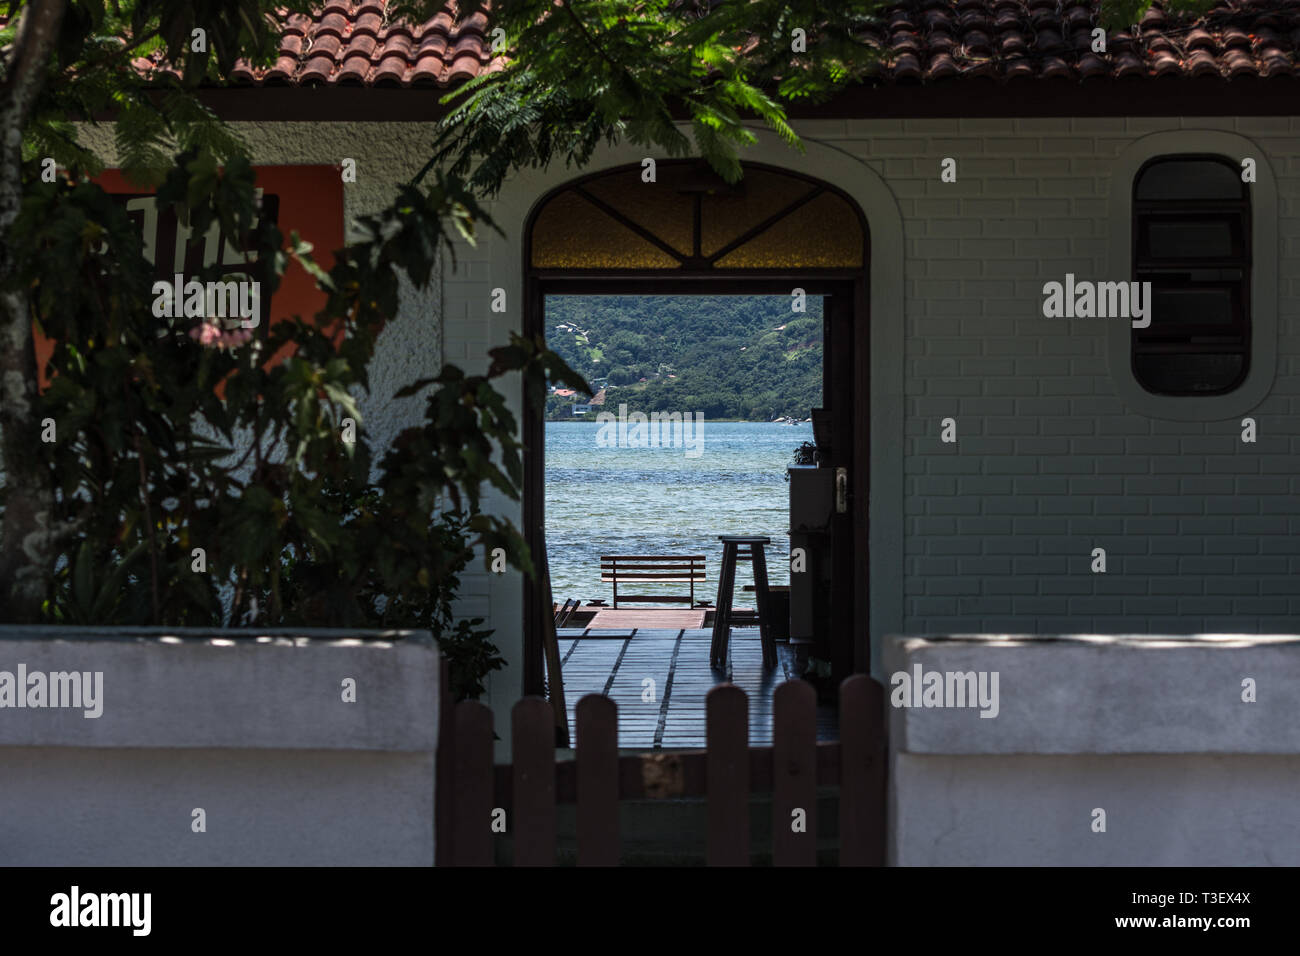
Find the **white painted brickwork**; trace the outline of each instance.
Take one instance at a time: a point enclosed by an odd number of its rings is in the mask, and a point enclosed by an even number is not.
[[[1210,422],[1167,422],[1132,412],[1115,394],[1105,355],[1106,319],[1042,319],[1042,284],[1071,272],[1081,278],[1126,280],[1107,273],[1109,164],[1139,133],[1178,128],[1178,122],[1093,120],[916,121],[874,136],[871,124],[852,124],[855,138],[840,142],[879,169],[899,198],[906,234],[906,632],[1272,632],[1293,630],[1300,611],[1300,276],[1300,132],[1286,120],[1185,121],[1187,128],[1229,129],[1257,141],[1280,177],[1280,304],[1277,377],[1270,396],[1251,414],[1260,424],[1257,444],[1240,441],[1240,417]],[[958,158],[958,182],[939,182],[939,159]],[[957,444],[940,442],[940,419],[957,420]],[[1091,550],[1106,549],[1107,574],[1091,573]]]

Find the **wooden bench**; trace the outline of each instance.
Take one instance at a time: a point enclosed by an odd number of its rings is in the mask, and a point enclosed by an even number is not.
[[[694,583],[705,581],[705,555],[611,555],[601,557],[601,582],[613,584],[613,608],[618,608],[620,599],[625,603],[638,602],[685,603],[693,607],[695,603]],[[619,583],[633,581],[638,584],[665,583],[689,583],[689,596],[655,595],[619,595]]]

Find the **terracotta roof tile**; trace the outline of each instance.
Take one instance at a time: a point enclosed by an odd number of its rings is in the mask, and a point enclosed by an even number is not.
[[[1028,45],[1025,41],[1024,37],[1017,33],[1007,33],[1002,36],[1000,44],[1001,53],[1005,56],[1010,57],[1024,55],[1028,49]]]
[[[1081,5],[1071,7],[1064,17],[1064,23],[1072,30],[1090,30],[1094,24],[1095,16],[1091,9]]]
[[[1152,68],[1153,73],[1157,76],[1176,76],[1182,73],[1183,67],[1179,59],[1171,54],[1166,53],[1161,55],[1154,62]]]
[[[370,11],[359,14],[353,26],[353,34],[369,33],[378,35],[383,26],[383,17],[381,12]]]
[[[364,83],[370,73],[372,65],[368,57],[363,55],[350,56],[343,63],[337,75],[338,82],[356,81]]]
[[[1230,26],[1223,31],[1222,40],[1224,46],[1229,49],[1240,48],[1248,48],[1251,44],[1250,36],[1241,28],[1236,26]]]
[[[1119,54],[1111,71],[1114,76],[1121,78],[1128,77],[1143,76],[1147,75],[1147,67],[1143,60],[1129,52]]]
[[[920,79],[923,75],[920,62],[914,54],[906,53],[897,58],[892,65],[892,73],[895,79]]]
[[[1220,74],[1220,64],[1211,53],[1203,49],[1191,51],[1187,61],[1189,70],[1193,76],[1207,76]]]
[[[328,33],[323,34],[317,33],[312,36],[311,54],[313,58],[323,56],[328,57],[332,65],[336,62],[343,49],[343,42],[338,36]]]
[[[1092,78],[1104,76],[1108,76],[1110,72],[1110,64],[1099,55],[1090,51],[1079,58],[1077,68],[1080,78]]]
[[[1228,51],[1223,58],[1227,68],[1228,75],[1232,77],[1249,75],[1259,72],[1252,58],[1240,50],[1234,49]]]
[[[370,62],[370,57],[376,50],[378,46],[378,41],[375,36],[368,34],[361,34],[350,38],[345,55],[345,62],[359,57],[365,60],[368,66]]]
[[[346,31],[350,29],[351,24],[347,16],[340,12],[330,12],[324,14],[321,19],[317,22],[317,32],[331,30],[336,32],[341,35]]]
[[[414,49],[413,39],[405,32],[395,32],[385,37],[383,46],[378,55],[379,60],[392,55],[400,56],[405,60],[412,56]]]
[[[931,60],[930,71],[932,78],[941,79],[956,75],[961,71],[951,56],[946,52],[935,55]]]
[[[1035,70],[1031,61],[1024,57],[1012,57],[1007,60],[1006,65],[1006,75],[1010,78],[1024,76],[1028,77],[1034,75]]]
[[[1049,56],[1042,63],[1040,69],[1041,75],[1048,78],[1071,78],[1073,74],[1072,67],[1059,57]]]
[[[1203,18],[1168,13],[1157,4],[1146,13],[1138,26],[1109,34],[1105,53],[1093,53],[1093,30],[1098,24],[1098,2],[1077,0],[900,0],[877,17],[883,28],[872,30],[866,40],[889,54],[876,81],[925,82],[982,76],[1003,80],[1027,76],[1081,80],[1095,77],[1223,76],[1295,74],[1300,41],[1300,3],[1295,0],[1223,0]]]
[[[1027,77],[1083,79],[1102,77],[1220,76],[1225,77],[1294,75],[1300,46],[1300,0],[1223,0],[1202,19],[1172,14],[1154,5],[1132,29],[1109,34],[1105,54],[1092,52],[1092,32],[1097,24],[1098,0],[898,0],[880,12],[863,39],[883,52],[883,61],[873,82],[950,82],[979,76],[1000,80]],[[387,0],[328,0],[314,17],[295,15],[285,21],[277,63],[263,70],[240,61],[230,79],[245,84],[451,85],[500,67],[490,48],[488,16],[480,14],[458,20],[453,1],[433,19],[418,25],[387,21]],[[157,61],[140,60],[142,69],[159,69]]]

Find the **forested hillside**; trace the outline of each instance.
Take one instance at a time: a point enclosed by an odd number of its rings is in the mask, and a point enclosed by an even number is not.
[[[788,415],[805,420],[822,399],[822,321],[820,297],[808,296],[806,313],[793,312],[789,296],[548,296],[546,303],[546,332],[550,346],[595,385],[607,380],[606,409],[616,413],[621,402],[634,411],[702,412],[706,418],[767,421]],[[567,400],[551,397],[547,417],[570,419]]]

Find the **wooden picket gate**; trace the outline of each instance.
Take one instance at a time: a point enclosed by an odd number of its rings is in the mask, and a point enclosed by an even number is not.
[[[817,864],[817,787],[837,787],[839,799],[839,865],[883,865],[885,848],[885,720],[883,687],[866,674],[845,679],[840,689],[839,742],[816,742],[815,691],[804,681],[787,681],[774,690],[773,746],[752,748],[748,742],[748,697],[738,686],[718,685],[706,695],[707,749],[618,756],[617,707],[609,698],[593,694],[580,699],[576,708],[576,759],[557,762],[552,707],[540,697],[523,698],[513,707],[511,724],[514,764],[493,767],[493,714],[484,704],[468,700],[452,706],[444,694],[437,766],[437,865],[493,865],[493,813],[504,809],[516,865],[551,866],[557,862],[556,804],[576,803],[577,864],[611,866],[620,862],[619,800],[704,796],[707,801],[707,864],[744,867],[750,864],[750,793],[772,794],[772,860],[779,867]],[[797,810],[805,811],[802,831],[792,825]]]

